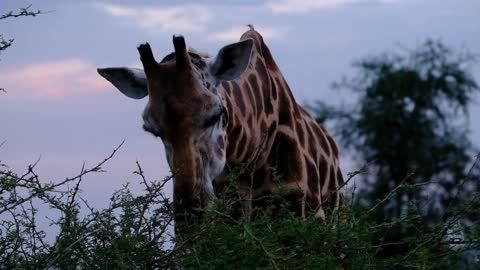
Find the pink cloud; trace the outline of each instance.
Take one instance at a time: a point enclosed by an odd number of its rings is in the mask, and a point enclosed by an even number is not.
[[[86,60],[80,59],[65,59],[61,60],[40,63],[36,63],[12,69],[4,69],[0,71],[0,87],[5,88],[8,92],[7,97],[16,98],[14,97],[29,98],[50,98],[72,96],[97,93],[109,87],[108,83],[99,76],[96,72],[96,66]]]

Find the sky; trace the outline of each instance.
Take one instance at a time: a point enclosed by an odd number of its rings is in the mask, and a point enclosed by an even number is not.
[[[352,103],[350,94],[329,88],[332,82],[354,74],[351,63],[364,57],[403,47],[414,48],[428,38],[440,39],[455,50],[467,48],[480,55],[480,32],[479,21],[480,1],[476,0],[272,0],[144,1],[51,1],[2,0],[0,14],[32,4],[32,10],[40,9],[46,13],[34,18],[20,18],[0,21],[0,32],[6,37],[16,38],[13,46],[0,55],[0,86],[6,89],[8,93],[0,93],[0,112],[2,124],[0,130],[0,160],[19,173],[25,171],[28,165],[40,158],[36,170],[45,181],[57,181],[79,173],[83,163],[88,167],[102,160],[125,139],[124,144],[116,156],[104,168],[107,172],[85,178],[82,195],[100,207],[107,204],[110,194],[128,181],[137,189],[140,179],[131,173],[136,169],[135,161],[139,160],[149,179],[161,179],[169,174],[161,141],[143,131],[141,115],[147,100],[132,100],[124,96],[96,73],[96,67],[119,66],[140,67],[136,46],[148,40],[158,60],[174,50],[171,41],[172,34],[184,34],[188,46],[215,55],[221,47],[238,40],[249,24],[253,24],[264,38],[299,103],[304,104],[318,99],[330,104]],[[480,98],[476,97],[475,103],[471,108],[471,139],[480,147],[480,122],[476,118],[480,113]],[[348,156],[342,156],[344,173],[354,170]],[[477,81],[480,81],[480,64],[471,69]]]

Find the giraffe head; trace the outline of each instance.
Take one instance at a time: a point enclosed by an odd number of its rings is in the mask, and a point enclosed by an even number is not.
[[[188,50],[182,36],[174,37],[172,42],[176,51],[166,56],[162,61],[157,62],[148,43],[140,45],[138,49],[143,66],[143,70],[130,68],[108,68],[98,69],[99,74],[109,81],[129,98],[138,99],[148,96],[148,102],[143,113],[143,126],[144,130],[163,140],[168,163],[175,173],[174,188],[174,198],[175,204],[184,208],[201,207],[214,198],[213,180],[222,173],[226,160],[225,148],[227,112],[224,98],[216,88],[222,81],[235,79],[243,73],[248,65],[253,44],[253,40],[249,39],[223,47],[215,58],[206,58]]]

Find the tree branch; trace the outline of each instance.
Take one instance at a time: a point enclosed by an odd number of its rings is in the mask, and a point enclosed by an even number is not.
[[[45,13],[39,10],[35,11],[31,11],[30,9],[32,5],[31,4],[24,8],[20,8],[20,11],[16,13],[15,13],[12,11],[6,13],[2,15],[0,15],[0,20],[1,20],[9,18],[26,17],[30,16],[34,17],[41,14],[45,14]]]

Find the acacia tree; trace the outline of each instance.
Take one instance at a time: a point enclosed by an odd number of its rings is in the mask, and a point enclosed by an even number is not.
[[[429,222],[447,218],[447,209],[457,204],[467,197],[466,192],[474,190],[475,177],[478,183],[480,167],[476,166],[469,169],[473,161],[475,149],[468,137],[468,107],[479,88],[468,68],[476,59],[468,50],[456,53],[438,41],[428,40],[417,49],[366,58],[354,64],[358,72],[357,76],[345,79],[333,85],[335,89],[346,89],[352,91],[358,98],[358,104],[340,107],[332,107],[319,102],[311,108],[316,112],[318,121],[336,120],[334,124],[338,137],[348,151],[354,154],[360,163],[369,162],[369,172],[362,176],[359,197],[360,202],[373,205],[380,198],[387,198],[394,190],[395,196],[388,198],[382,206],[377,208],[380,219],[400,218],[412,209],[421,213]]]

